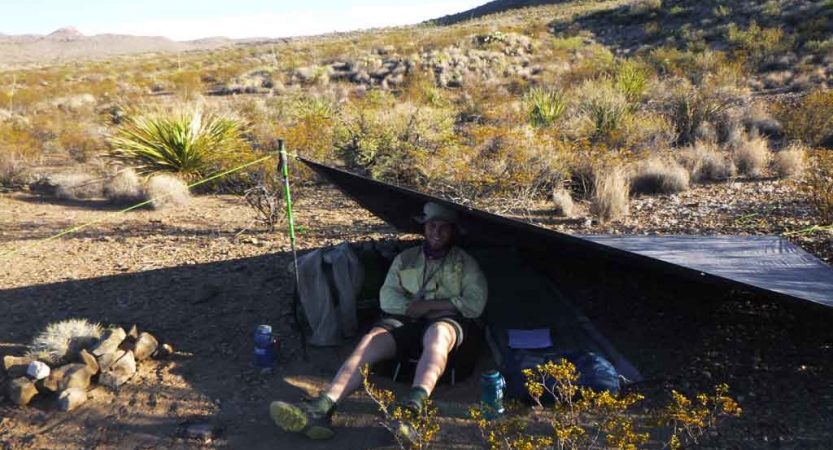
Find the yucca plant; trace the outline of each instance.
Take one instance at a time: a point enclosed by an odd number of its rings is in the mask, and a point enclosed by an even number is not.
[[[187,181],[199,179],[235,155],[245,144],[243,137],[246,127],[241,119],[228,115],[204,113],[198,109],[183,109],[176,111],[168,112],[157,110],[141,114],[131,114],[124,120],[124,124],[110,141],[111,148],[109,156],[127,166],[133,167],[140,175],[148,176],[159,173],[172,173]]]
[[[558,120],[566,110],[568,103],[566,98],[562,92],[556,90],[539,88],[533,88],[525,94],[524,98],[529,114],[529,120],[532,125],[538,127],[543,127],[550,126]]]

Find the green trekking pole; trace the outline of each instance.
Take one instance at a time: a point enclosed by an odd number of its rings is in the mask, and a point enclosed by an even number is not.
[[[288,166],[288,160],[283,138],[278,140],[279,152],[279,162],[277,170],[281,175],[283,179],[286,209],[288,222],[290,240],[294,266],[295,282],[295,287],[293,297],[293,314],[296,326],[298,330],[302,346],[304,359],[307,360],[307,352],[305,334],[300,322],[298,311],[298,306],[300,302],[300,294],[299,290],[300,280],[298,262],[296,248],[296,241],[290,189]]]

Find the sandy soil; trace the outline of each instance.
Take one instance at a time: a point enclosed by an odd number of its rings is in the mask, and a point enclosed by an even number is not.
[[[312,350],[304,362],[291,322],[289,241],[281,232],[266,233],[240,199],[228,196],[203,196],[181,210],[136,212],[108,218],[116,209],[102,202],[55,202],[24,193],[0,193],[0,251],[25,248],[0,265],[0,354],[20,354],[33,335],[51,321],[80,316],[106,324],[137,325],[172,344],[177,351],[169,360],[143,362],[137,375],[117,393],[97,387],[86,404],[69,415],[52,409],[53,398],[41,398],[23,409],[0,397],[0,449],[162,448],[395,448],[395,443],[379,423],[372,403],[363,395],[345,404],[336,418],[338,441],[317,444],[283,433],[271,424],[266,410],[271,399],[297,399],[324,386],[353,346]],[[627,357],[639,367],[648,380],[632,388],[647,394],[646,407],[662,403],[671,387],[690,393],[727,381],[747,414],[721,434],[715,448],[829,448],[833,417],[833,339],[830,311],[771,301],[740,292],[727,292],[632,271],[624,267],[582,267],[566,262],[552,273],[567,292]],[[299,250],[342,242],[403,237],[331,188],[320,186],[297,191],[296,218],[301,228]],[[662,228],[662,216],[686,223],[687,212],[711,203],[677,195],[664,210],[662,198],[636,200],[649,218],[640,220],[638,212],[625,222],[601,226],[581,219],[569,220],[548,217],[543,209],[517,212],[535,222],[564,229],[623,232],[637,224],[641,231],[672,232],[672,227]],[[443,430],[436,448],[480,448],[479,434],[464,412],[479,399],[477,381],[471,379],[454,387],[441,385],[437,393]],[[258,372],[251,364],[252,331],[260,322],[274,325],[281,344],[279,363],[271,373]],[[713,222],[740,229],[735,219],[757,208],[769,208],[750,193],[725,204],[746,203],[714,211]],[[830,235],[815,235],[795,240],[823,258],[830,258]],[[95,219],[105,220],[76,234],[26,247],[67,227]],[[207,423],[217,431],[210,443],[188,437],[184,430],[195,423]],[[701,187],[703,196],[711,189],[750,189],[769,196],[765,182],[746,186]],[[792,230],[813,219],[794,212],[785,215]],[[782,220],[768,219],[741,232],[777,232],[767,227]],[[781,201],[780,211],[801,211],[807,205]],[[408,386],[378,378],[379,384],[403,393]],[[480,368],[490,367],[492,359],[484,353]],[[693,216],[691,221],[710,222]]]

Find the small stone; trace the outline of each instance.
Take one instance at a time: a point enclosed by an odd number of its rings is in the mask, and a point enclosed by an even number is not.
[[[71,411],[87,401],[88,398],[87,393],[84,389],[74,388],[70,388],[61,392],[58,401],[59,408],[63,411]]]
[[[123,328],[114,328],[107,331],[96,346],[92,349],[90,353],[97,357],[116,351],[121,343],[124,341],[127,336]]]
[[[90,385],[90,380],[93,375],[91,368],[85,364],[70,364],[70,367],[65,370],[64,376],[58,386],[61,391],[68,389],[75,388],[86,390]]]
[[[14,403],[20,406],[28,405],[33,397],[39,393],[34,383],[26,377],[20,377],[13,380],[9,385],[8,395]]]
[[[94,375],[98,373],[100,369],[98,362],[94,356],[85,350],[82,350],[79,354],[79,358],[82,363],[88,366],[92,373]]]
[[[170,357],[174,352],[174,350],[170,344],[165,343],[165,344],[160,345],[156,352],[152,355],[154,359],[162,359]]]
[[[215,429],[211,424],[203,423],[193,424],[186,426],[185,433],[188,438],[195,439],[199,440],[205,443],[207,443],[213,440],[215,433]]]
[[[136,372],[136,362],[132,351],[126,351],[124,355],[116,360],[105,369],[103,369],[99,378],[99,382],[103,385],[112,389],[116,389],[120,386],[128,381]]]
[[[150,333],[142,332],[133,346],[134,357],[136,361],[141,361],[149,357],[156,352],[159,346],[158,341]]]
[[[103,355],[97,359],[99,365],[100,371],[104,371],[109,369],[116,361],[123,357],[127,352],[127,350],[117,350],[113,352]]]
[[[25,375],[29,365],[35,358],[23,357],[18,357],[9,355],[3,356],[3,369],[10,378],[17,378]]]
[[[136,324],[135,326],[135,323],[127,334],[127,338],[138,339],[139,335],[139,332]]]
[[[50,375],[50,370],[49,366],[44,363],[40,361],[34,361],[29,364],[27,369],[26,374],[30,377],[35,380],[40,380],[45,378]]]

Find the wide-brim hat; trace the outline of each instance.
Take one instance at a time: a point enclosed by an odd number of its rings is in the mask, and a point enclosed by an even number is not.
[[[423,208],[423,215],[414,217],[414,220],[421,224],[424,224],[429,221],[435,219],[444,220],[453,224],[456,226],[460,234],[465,234],[465,230],[462,226],[460,216],[458,212],[452,209],[443,206],[434,202],[427,202]]]

